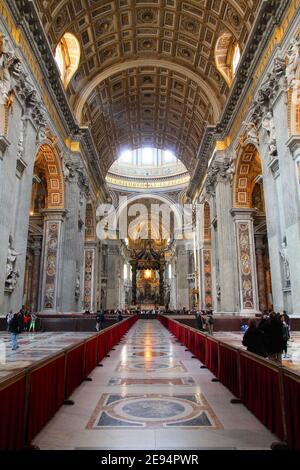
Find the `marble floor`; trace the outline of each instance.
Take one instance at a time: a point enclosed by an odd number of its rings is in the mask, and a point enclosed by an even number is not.
[[[219,383],[212,383],[213,376],[208,370],[200,368],[200,363],[157,321],[139,320],[103,362],[103,367],[95,369],[91,374],[92,382],[84,382],[73,394],[71,398],[76,402],[72,407],[64,405],[33,442],[42,449],[79,449],[134,450],[163,449],[171,450],[204,449],[247,449],[270,449],[270,445],[277,440],[242,404],[234,405],[230,403],[231,393]]]
[[[85,339],[94,335],[94,333],[53,332],[45,333],[25,333],[25,332],[18,336],[18,342],[19,348],[13,351],[11,348],[10,334],[6,332],[0,332],[0,380],[5,380],[21,370],[37,362],[53,355],[65,348],[80,343]]]

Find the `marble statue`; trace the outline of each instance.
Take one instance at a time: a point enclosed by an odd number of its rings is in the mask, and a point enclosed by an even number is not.
[[[245,126],[246,136],[247,141],[248,139],[252,141],[257,144],[258,144],[258,130],[256,124],[253,122],[244,122],[243,125]]]
[[[1,34],[0,57],[0,104],[5,105],[7,101],[12,87],[11,78],[8,65],[8,60],[9,48],[7,38]]]
[[[300,51],[300,36],[297,37],[297,38],[293,40],[287,52],[288,58],[288,63],[286,67],[286,71],[287,85],[289,89],[294,87],[294,86],[296,82],[296,77],[297,69],[299,65]]]
[[[17,257],[21,254],[14,250],[12,236],[9,237],[9,242],[7,258],[6,269],[6,286],[10,289],[14,289],[16,285],[17,281],[17,279],[19,276],[19,272],[16,268],[16,263]]]
[[[276,134],[274,120],[272,111],[268,111],[264,116],[262,120],[262,126],[266,131],[269,138],[268,141],[269,154],[271,158],[272,159],[279,156],[278,155],[277,147]]]
[[[284,267],[285,281],[288,282],[290,281],[290,274],[289,259],[288,254],[287,243],[285,239],[284,239],[281,245],[281,249],[279,251],[283,264]]]
[[[80,275],[81,274],[77,273],[76,281],[75,294],[75,299],[78,301],[80,297]]]

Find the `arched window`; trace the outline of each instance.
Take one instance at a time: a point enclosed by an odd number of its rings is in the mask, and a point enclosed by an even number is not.
[[[59,69],[61,78],[65,88],[66,89],[72,78],[77,70],[79,66],[80,60],[80,45],[78,40],[73,34],[69,33],[65,33],[63,37],[60,40],[56,48],[55,55],[55,59]]]
[[[217,42],[216,46],[215,53],[216,64],[218,69],[225,79],[229,86],[231,86],[235,76],[241,57],[241,51],[239,45],[233,35],[229,32],[224,32],[220,37]]]
[[[232,62],[232,68],[233,76],[235,76],[237,70],[241,57],[241,53],[239,45],[236,43],[235,45]]]

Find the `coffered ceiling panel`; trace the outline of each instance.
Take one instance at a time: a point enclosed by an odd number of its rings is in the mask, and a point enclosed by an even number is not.
[[[212,123],[213,119],[212,109],[208,98],[197,84],[185,76],[167,69],[156,67],[138,67],[116,74],[101,82],[90,95],[83,109],[83,125],[90,126],[98,149],[104,160],[104,168],[106,172],[120,152],[127,148],[138,148],[147,146],[172,150],[185,164],[189,171],[193,170],[198,149],[205,123]]]
[[[72,80],[68,90],[69,97],[80,124],[90,125],[100,155],[106,171],[121,148],[129,146],[135,148],[145,145],[152,145],[158,148],[170,148],[183,160],[188,169],[192,171],[206,123],[216,123],[219,117],[215,111],[217,102],[221,112],[230,89],[215,66],[215,44],[223,32],[230,32],[243,50],[253,23],[260,0],[150,0],[36,0],[37,7],[53,51],[64,32],[72,32],[78,39],[81,46],[81,60],[79,69]],[[123,64],[136,61],[140,65],[129,68]]]

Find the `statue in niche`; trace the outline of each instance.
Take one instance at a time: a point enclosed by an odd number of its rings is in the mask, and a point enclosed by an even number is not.
[[[81,274],[77,273],[76,282],[75,293],[75,297],[76,301],[78,301],[80,297],[80,275]]]
[[[6,269],[6,279],[5,283],[6,287],[12,290],[15,288],[17,281],[18,276],[19,278],[19,272],[16,268],[16,264],[17,258],[20,254],[21,253],[16,252],[13,247],[13,240],[11,234],[9,237],[9,242],[7,258]]]
[[[258,130],[256,125],[254,122],[250,122],[248,123],[244,122],[243,125],[245,126],[246,138],[258,144]]]
[[[278,156],[276,137],[276,134],[273,115],[272,111],[268,111],[265,115],[262,121],[262,127],[266,130],[269,140],[268,146],[269,152],[271,159],[279,157]]]
[[[297,69],[299,65],[300,51],[300,36],[297,37],[297,38],[293,40],[287,52],[288,58],[288,63],[286,67],[286,71],[287,85],[289,89],[294,87],[296,82],[296,77]]]
[[[221,288],[219,284],[218,284],[216,289],[217,293],[217,301],[220,302],[221,300]]]
[[[9,70],[9,65],[8,61],[9,55],[9,47],[7,38],[0,32],[0,104],[4,105],[7,103],[12,86],[11,80],[11,76]]]
[[[281,249],[279,251],[282,261],[284,269],[285,282],[288,287],[290,284],[290,272],[289,261],[287,245],[286,237],[285,236],[281,245]]]

